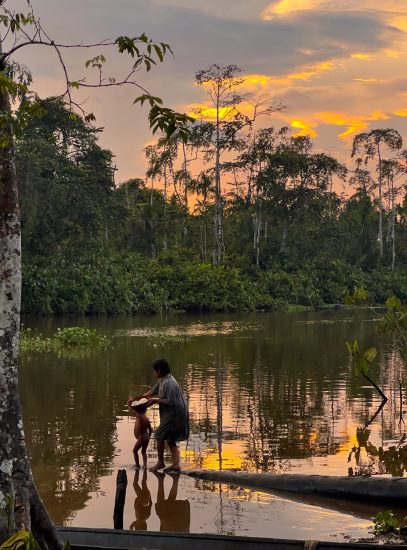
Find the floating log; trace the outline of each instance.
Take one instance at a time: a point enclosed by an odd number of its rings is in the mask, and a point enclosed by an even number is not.
[[[184,473],[189,476],[200,479],[246,487],[267,490],[274,490],[325,496],[350,500],[368,501],[372,503],[384,503],[406,507],[407,499],[407,479],[402,477],[390,478],[384,478],[357,476],[333,476],[290,474],[272,474],[262,473],[258,474],[245,472],[235,472],[211,470],[206,471],[200,470],[192,470]]]
[[[116,490],[114,510],[113,519],[114,529],[123,529],[123,517],[127,485],[127,477],[126,470],[122,469],[119,469],[117,474],[116,485]]]

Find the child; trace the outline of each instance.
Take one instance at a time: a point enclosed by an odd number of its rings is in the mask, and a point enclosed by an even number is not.
[[[133,450],[134,459],[136,468],[140,468],[138,452],[141,448],[141,452],[143,460],[143,468],[147,470],[147,453],[146,453],[152,431],[151,424],[146,415],[147,408],[150,403],[147,399],[143,398],[143,399],[129,403],[130,412],[136,417],[134,428],[134,434],[136,441]]]

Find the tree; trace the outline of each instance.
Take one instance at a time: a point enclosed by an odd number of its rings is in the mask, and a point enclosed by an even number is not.
[[[369,132],[356,135],[353,141],[352,156],[353,157],[360,152],[364,155],[366,165],[370,160],[377,159],[378,185],[379,213],[378,243],[379,245],[379,261],[382,261],[384,253],[383,226],[383,214],[384,210],[383,203],[383,180],[384,176],[383,169],[383,147],[387,147],[388,150],[392,152],[400,150],[402,146],[402,138],[398,131],[390,128],[386,129],[376,129]]]
[[[55,50],[65,77],[66,88],[59,98],[66,100],[73,119],[75,107],[82,112],[89,123],[94,120],[93,114],[84,112],[82,108],[74,99],[73,92],[80,87],[86,88],[131,85],[143,93],[134,100],[142,104],[146,102],[150,105],[149,120],[153,131],[161,130],[169,135],[175,133],[186,137],[185,124],[190,118],[162,106],[162,100],[148,93],[135,79],[136,72],[143,67],[148,71],[158,62],[163,61],[165,55],[170,49],[167,44],[153,42],[144,34],[134,37],[120,36],[113,42],[104,40],[96,44],[60,44],[51,38],[35,16],[29,0],[27,13],[15,13],[7,7],[7,0],[0,0],[0,21],[5,30],[3,38],[0,42],[0,396],[0,508],[8,510],[8,519],[0,514],[0,541],[4,540],[11,530],[19,529],[30,530],[50,548],[59,548],[60,542],[35,486],[26,450],[18,390],[18,377],[17,373],[19,341],[21,281],[21,231],[16,172],[14,160],[14,140],[17,133],[34,116],[41,116],[44,112],[35,93],[30,90],[31,78],[28,71],[12,61],[13,54],[22,48],[39,45],[47,46]],[[69,77],[62,53],[65,47],[108,48],[117,48],[120,53],[127,53],[132,60],[127,76],[105,78],[103,70],[106,59],[104,55],[99,54],[86,62],[86,66],[97,70],[98,78],[90,82],[84,79],[73,80]]]
[[[221,158],[222,154],[239,146],[239,133],[243,128],[250,127],[260,115],[267,115],[281,109],[281,106],[265,97],[257,99],[252,105],[252,117],[241,114],[238,107],[245,98],[238,91],[245,79],[240,77],[241,69],[235,65],[229,65],[224,67],[214,64],[207,69],[199,71],[195,76],[196,83],[207,89],[210,99],[210,106],[197,109],[195,114],[202,119],[201,125],[195,128],[195,138],[206,150],[206,160],[215,159],[214,171],[215,179],[215,199],[213,225],[214,246],[213,251],[213,265],[220,265],[223,261],[225,253],[223,218],[224,210],[221,183],[221,173],[222,169]]]
[[[110,210],[114,188],[112,152],[101,149],[97,142],[98,131],[91,128],[79,117],[71,118],[68,108],[64,105],[62,100],[47,99],[39,102],[46,112],[41,118],[32,119],[16,141],[16,163],[22,224],[22,244],[25,254],[40,255],[53,253],[58,247],[72,243],[87,248],[90,242],[109,243]]]

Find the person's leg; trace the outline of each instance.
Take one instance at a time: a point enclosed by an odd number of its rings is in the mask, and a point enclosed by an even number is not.
[[[177,497],[178,485],[180,475],[179,473],[177,474],[172,476],[173,480],[172,482],[172,486],[168,495],[168,500],[172,500],[175,501]]]
[[[168,441],[168,445],[171,453],[172,459],[172,464],[166,469],[171,470],[176,470],[176,471],[180,470],[180,455],[178,447],[175,441]]]
[[[157,448],[158,460],[157,464],[150,469],[150,471],[156,471],[161,469],[165,467],[164,458],[164,440],[157,440]]]
[[[141,452],[143,461],[143,467],[145,471],[147,468],[147,452],[148,442],[143,444]]]
[[[142,442],[139,440],[137,440],[134,446],[133,450],[133,454],[136,468],[139,468],[140,466],[138,452],[139,450],[142,446]]]

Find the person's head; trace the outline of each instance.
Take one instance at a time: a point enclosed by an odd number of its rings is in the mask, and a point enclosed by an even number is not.
[[[153,368],[157,377],[157,378],[161,378],[167,375],[171,372],[170,367],[166,359],[162,358],[158,359],[153,362]]]
[[[145,414],[147,410],[147,407],[148,403],[143,403],[132,407],[134,411],[140,414]]]

